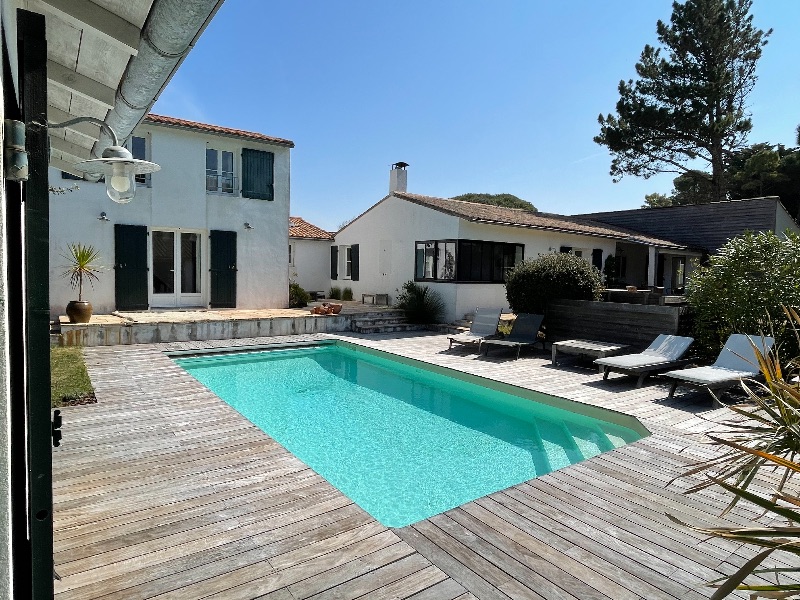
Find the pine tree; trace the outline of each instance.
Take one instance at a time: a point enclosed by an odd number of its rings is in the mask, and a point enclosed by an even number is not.
[[[750,11],[752,0],[688,0],[683,3],[674,2],[670,24],[657,21],[658,48],[646,45],[636,66],[638,80],[620,81],[617,115],[598,116],[602,132],[593,140],[612,152],[611,175],[616,182],[625,175],[648,177],[664,171],[695,175],[703,172],[694,161],[705,161],[710,169],[711,200],[725,200],[727,191],[725,169],[732,152],[742,147],[752,126],[745,101],[756,81],[756,65],[772,30],[765,32],[753,26]]]

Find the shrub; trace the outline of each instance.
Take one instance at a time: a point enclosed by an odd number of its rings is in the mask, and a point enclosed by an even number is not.
[[[294,308],[301,308],[307,306],[311,298],[310,294],[303,289],[299,284],[292,282],[289,286],[289,307]]]
[[[785,237],[770,232],[746,233],[730,240],[715,255],[711,256],[706,266],[698,267],[689,277],[686,288],[687,296],[693,314],[696,349],[700,354],[709,357],[715,357],[731,333],[756,334],[770,330],[774,332],[778,346],[785,346],[781,352],[788,357],[798,355],[797,342],[792,333],[782,306],[800,307],[800,236],[789,234]]]
[[[329,292],[329,298],[332,299],[339,300],[341,299],[342,293],[341,288],[340,288],[336,286],[332,286]]]
[[[426,286],[419,285],[412,281],[408,281],[403,286],[397,297],[396,307],[405,311],[406,318],[412,323],[425,324],[440,322],[445,310],[445,303],[437,292]]]
[[[342,292],[342,298],[340,299],[347,301],[352,301],[353,299],[353,292],[351,288],[349,287],[345,287]]]
[[[510,307],[514,313],[525,313],[544,314],[549,301],[558,299],[595,300],[599,299],[602,286],[600,272],[587,261],[581,257],[566,253],[540,255],[537,259],[523,261],[510,271],[506,283],[506,296]]]

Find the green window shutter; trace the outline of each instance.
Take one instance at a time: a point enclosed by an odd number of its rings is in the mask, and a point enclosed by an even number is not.
[[[274,153],[249,149],[243,149],[242,154],[242,197],[249,198],[274,201]]]
[[[338,277],[338,246],[331,246],[331,279],[335,281]]]
[[[351,280],[355,281],[359,281],[359,245],[354,243],[351,247]]]

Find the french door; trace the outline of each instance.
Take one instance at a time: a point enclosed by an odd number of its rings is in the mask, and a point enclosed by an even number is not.
[[[201,270],[201,233],[182,230],[152,229],[151,234],[151,290],[152,298],[151,307],[174,307],[203,306]]]

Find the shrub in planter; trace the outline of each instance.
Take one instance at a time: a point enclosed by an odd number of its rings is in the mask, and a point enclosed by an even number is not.
[[[411,280],[402,285],[402,291],[398,291],[396,306],[404,311],[409,322],[417,324],[427,324],[440,322],[445,310],[445,304],[438,292],[426,286],[419,285]]]
[[[510,307],[516,314],[523,313],[544,314],[548,303],[552,300],[563,299],[586,300],[599,300],[602,285],[600,272],[587,261],[581,257],[566,253],[540,255],[535,259],[523,261],[509,272],[506,283],[506,296]]]
[[[301,308],[307,306],[311,298],[310,294],[303,289],[299,284],[292,282],[289,286],[289,307],[294,308]]]
[[[349,287],[345,287],[342,292],[342,297],[341,299],[345,301],[352,301],[353,299],[353,292],[351,288]]]
[[[715,357],[731,333],[757,334],[772,330],[784,356],[795,356],[800,354],[797,343],[782,307],[800,307],[800,236],[788,232],[786,236],[767,232],[747,233],[731,239],[714,255],[709,258],[707,265],[698,267],[691,273],[687,282],[686,293],[692,311],[696,350],[706,357]]]
[[[341,288],[340,288],[336,286],[332,286],[329,292],[329,297],[330,299],[341,300],[342,294]]]

